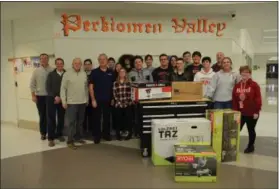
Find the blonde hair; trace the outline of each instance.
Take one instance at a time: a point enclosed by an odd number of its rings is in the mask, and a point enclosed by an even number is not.
[[[221,69],[223,69],[223,63],[225,59],[229,60],[231,64],[231,70],[232,68],[232,63],[233,65],[231,58],[229,57],[224,57],[222,60]]]
[[[81,65],[82,63],[82,62],[81,58],[74,58],[72,62],[73,65],[75,61],[80,61]]]
[[[118,75],[116,81],[118,83],[120,83],[120,74],[121,70],[124,70],[125,74],[124,81],[124,83],[128,83],[129,82],[129,78],[127,74],[127,71],[123,68],[121,68],[118,73]]]

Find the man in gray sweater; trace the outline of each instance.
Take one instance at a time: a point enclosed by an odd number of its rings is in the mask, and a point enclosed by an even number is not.
[[[34,71],[31,78],[30,85],[32,100],[36,105],[38,110],[39,118],[40,132],[41,136],[41,140],[45,140],[46,139],[47,131],[47,97],[46,82],[48,75],[54,69],[49,66],[49,58],[47,54],[44,53],[40,55],[40,67],[34,70]]]
[[[73,149],[77,148],[73,141],[76,141],[84,145],[85,141],[81,139],[83,138],[83,125],[85,110],[86,106],[88,102],[88,87],[87,76],[85,72],[81,69],[82,63],[81,58],[75,58],[72,64],[73,68],[68,70],[64,75],[62,81],[60,93],[62,104],[66,111],[65,117],[66,125],[68,128],[68,139],[67,144],[69,148]]]

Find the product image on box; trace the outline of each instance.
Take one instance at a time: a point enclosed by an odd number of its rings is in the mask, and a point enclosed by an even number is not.
[[[237,161],[239,156],[239,146],[240,140],[239,142],[240,124],[240,112],[235,111],[231,110],[207,110],[207,115],[206,115],[209,120],[211,120],[212,130],[212,145],[217,155],[217,160],[220,162],[224,162]]]
[[[148,100],[165,99],[169,99],[172,97],[171,93],[172,89],[171,85],[166,83],[157,84],[153,83],[145,84],[147,83],[142,83],[138,84],[133,84],[132,87],[132,99],[135,101],[144,100]]]
[[[173,150],[173,146],[178,143],[197,144],[210,145],[211,140],[210,125],[210,121],[204,118],[191,118],[187,119],[163,119],[165,120],[153,119],[152,122],[152,152],[151,158],[154,165],[169,165],[173,164],[175,160]]]
[[[216,182],[217,170],[217,165],[216,154],[213,150],[211,146],[207,145],[193,145],[179,144],[174,145],[175,161],[175,181],[178,182]]]

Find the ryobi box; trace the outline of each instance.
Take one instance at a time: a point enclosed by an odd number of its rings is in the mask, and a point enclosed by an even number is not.
[[[238,161],[239,157],[240,131],[240,112],[231,110],[207,110],[206,114],[207,120],[208,118],[211,122],[212,132],[212,146],[217,155],[217,158],[218,162],[223,162]]]
[[[175,161],[173,150],[173,146],[178,143],[199,144],[210,145],[211,139],[211,134],[210,121],[204,118],[190,118],[186,119],[152,119],[152,150],[151,157],[152,161],[155,166],[160,165],[172,165]]]
[[[213,150],[211,146],[207,145],[195,145],[179,144],[174,145],[175,161],[175,181],[178,182],[216,182],[217,170],[217,165],[216,154]]]
[[[172,95],[172,88],[170,83],[162,83],[158,84],[154,83],[140,83],[136,84],[132,84],[132,98],[134,101],[147,100],[152,100],[167,99],[171,99]]]

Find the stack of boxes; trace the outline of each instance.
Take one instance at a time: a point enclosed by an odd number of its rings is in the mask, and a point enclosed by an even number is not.
[[[239,144],[240,122],[240,112],[229,110],[207,110],[206,114],[207,122],[206,119],[199,118],[183,119],[157,120],[153,120],[152,124],[152,160],[155,165],[170,165],[174,163],[175,171],[175,181],[180,182],[216,182],[217,172],[217,163],[222,162],[238,161],[239,157]],[[193,126],[204,129],[191,130]],[[167,134],[166,136],[166,131],[171,133],[175,133],[175,135]]]
[[[211,128],[210,121],[204,118],[191,118],[187,119],[152,119],[152,154],[151,158],[153,163],[155,166],[164,165],[171,165],[174,163],[175,159],[173,151],[173,146],[178,143],[194,144],[205,145],[210,145],[211,141]]]

